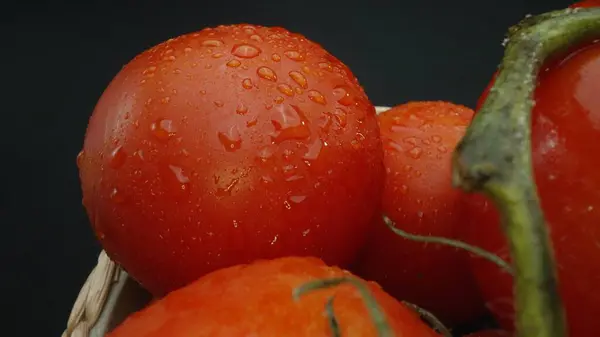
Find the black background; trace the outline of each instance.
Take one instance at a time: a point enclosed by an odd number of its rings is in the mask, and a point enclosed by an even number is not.
[[[82,205],[75,159],[81,147],[88,118],[104,88],[123,65],[143,50],[176,35],[220,24],[244,22],[265,25],[279,25],[300,33],[321,44],[350,67],[376,105],[393,105],[412,100],[448,100],[472,107],[494,70],[502,54],[501,42],[508,26],[517,22],[526,14],[567,7],[571,0],[430,0],[426,1],[378,0],[317,1],[199,0],[185,2],[149,0],[114,1],[69,3],[56,1],[42,3],[22,2],[12,7],[5,3],[0,10],[2,40],[0,46],[0,243],[2,267],[0,274],[4,308],[9,312],[3,332],[19,336],[59,336],[64,328],[72,305],[100,250],[92,234]]]

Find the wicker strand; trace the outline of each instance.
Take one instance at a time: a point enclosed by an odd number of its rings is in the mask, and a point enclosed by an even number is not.
[[[104,251],[99,254],[98,263],[89,275],[76,300],[67,323],[67,329],[63,332],[62,337],[89,337],[91,328],[93,327],[101,313],[113,283],[118,279],[120,273],[117,265],[112,261],[108,257]]]

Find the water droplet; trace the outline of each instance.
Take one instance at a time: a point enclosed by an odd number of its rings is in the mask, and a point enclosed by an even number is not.
[[[290,196],[289,199],[292,202],[297,204],[303,202],[307,197],[305,196],[300,195],[296,196]]]
[[[215,106],[219,107],[223,107],[224,106],[224,102],[220,100],[217,100],[213,102]]]
[[[272,141],[278,143],[292,139],[304,139],[309,137],[311,133],[309,128],[306,124],[306,119],[301,110],[297,106],[287,105],[282,105],[273,111],[271,118],[271,121],[276,131]]]
[[[345,106],[349,106],[354,104],[355,103],[354,99],[350,94],[348,87],[344,86],[339,86],[335,88],[334,87],[333,94],[338,103]]]
[[[160,141],[166,141],[170,139],[175,135],[176,131],[174,124],[171,120],[166,119],[162,119],[155,122],[153,122],[150,126],[151,133]]]
[[[109,162],[110,167],[114,169],[117,169],[123,166],[127,158],[127,155],[122,146],[118,146],[112,151]]]
[[[403,139],[403,142],[411,145],[416,146],[417,144],[417,138],[415,137],[407,137]]]
[[[288,58],[295,61],[303,61],[305,58],[305,56],[299,52],[297,51],[291,50],[283,52],[285,53],[283,54]]]
[[[241,148],[242,140],[237,125],[233,125],[224,132],[219,132],[218,135],[219,140],[226,150],[226,151],[233,152]]]
[[[259,118],[255,117],[254,118],[246,122],[246,127],[249,128],[257,125],[258,121],[258,119]]]
[[[224,187],[218,187],[216,192],[217,196],[223,197],[224,196],[230,196],[232,193],[233,189],[238,182],[239,182],[239,178],[234,178],[230,180],[230,182]]]
[[[242,82],[242,84],[243,88],[247,89],[251,89],[253,86],[253,84],[250,78],[245,78]]]
[[[245,58],[250,59],[258,56],[261,52],[259,48],[249,44],[238,44],[240,45],[235,45],[232,49],[232,54],[241,58]]]
[[[282,59],[281,58],[279,54],[275,53],[271,55],[273,56],[271,57],[273,61],[278,62]]]
[[[288,200],[285,200],[284,203],[284,207],[289,210],[291,209],[291,205]]]
[[[305,76],[299,72],[295,71],[291,71],[290,73],[289,71],[289,75],[292,79],[294,81],[300,86],[305,89],[309,88],[308,87],[308,85],[307,80]]]
[[[446,146],[442,145],[441,145],[437,147],[437,150],[441,153],[446,153],[448,150]]]
[[[441,137],[437,135],[433,135],[431,138],[431,140],[435,143],[440,143],[442,139]]]
[[[308,96],[310,100],[314,102],[322,105],[326,105],[326,100],[322,93],[316,90],[312,90],[308,91]]]
[[[290,97],[294,95],[294,91],[289,85],[285,84],[279,84],[277,87],[278,91]]]
[[[423,152],[422,148],[418,147],[415,147],[408,151],[407,152],[407,153],[411,158],[416,159],[420,158]]]
[[[277,242],[278,238],[278,235],[275,235],[273,239],[271,240],[270,244],[273,245]]]
[[[269,184],[273,182],[273,179],[269,176],[261,176],[261,183],[265,184]]]
[[[189,177],[184,174],[182,168],[177,166],[172,165],[168,165],[170,170],[171,170],[180,184],[185,185],[189,183],[190,181]],[[182,187],[183,190],[186,187]]]
[[[336,122],[339,126],[343,128],[344,127],[347,125],[347,112],[341,109],[335,109],[335,110],[332,115],[334,116]]]
[[[409,189],[407,185],[401,185],[400,190],[402,194],[406,194],[407,193]]]
[[[85,153],[82,149],[78,154],[76,160],[77,165],[80,169],[82,167],[83,163],[85,160]]]
[[[240,61],[236,59],[233,59],[229,61],[225,64],[229,67],[234,68],[240,67],[241,63]]]
[[[257,42],[263,42],[263,41],[262,37],[256,34],[254,34],[250,36],[250,39]]]
[[[360,149],[362,146],[362,142],[367,138],[361,133],[356,133],[355,137],[356,138],[351,141],[351,145],[356,149]]]
[[[239,226],[239,222],[236,220],[234,220],[232,221],[233,225],[234,228],[238,228]]]
[[[274,102],[277,104],[280,104],[284,102],[284,98],[280,96],[278,96],[274,98]]]
[[[326,62],[322,62],[318,64],[319,68],[322,69],[326,70],[330,72],[333,72],[333,68],[331,64]]]
[[[257,69],[257,73],[260,78],[271,81],[277,81],[277,77],[275,73],[271,68],[263,66],[262,66]]]
[[[240,115],[244,115],[248,113],[248,108],[242,103],[238,103],[237,107],[236,108],[236,113]]]
[[[206,40],[202,42],[202,46],[209,47],[219,47],[223,45],[223,42],[218,40]]]
[[[306,74],[309,74],[310,72],[310,68],[308,66],[304,66],[300,69]]]
[[[266,162],[268,159],[272,157],[275,151],[275,148],[272,146],[265,146],[265,147],[260,150],[259,150],[257,154],[260,159],[262,162]]]
[[[214,58],[220,58],[224,56],[224,54],[222,53],[215,53],[211,56]]]
[[[125,196],[120,191],[120,190],[115,187],[111,190],[111,192],[109,196],[110,200],[111,200],[116,203],[123,203],[125,200]]]
[[[323,144],[320,138],[316,138],[315,140],[308,145],[308,148],[306,152],[303,156],[303,159],[310,160],[315,160],[319,157]]]

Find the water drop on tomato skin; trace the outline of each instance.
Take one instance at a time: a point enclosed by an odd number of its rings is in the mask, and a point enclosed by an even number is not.
[[[257,47],[249,44],[238,44],[240,45],[235,45],[232,49],[231,53],[236,56],[242,58],[250,59],[259,56],[262,51]]]
[[[285,51],[284,54],[288,59],[295,61],[302,61],[305,59],[304,55],[297,51],[293,50],[288,50],[290,51]]]
[[[207,47],[213,47],[213,48],[217,47],[221,47],[223,44],[223,42],[219,40],[214,40],[210,39],[212,40],[206,40],[202,42],[202,46]]]
[[[213,102],[215,106],[219,107],[223,107],[224,106],[224,102],[220,100],[217,100]]]
[[[308,138],[311,134],[310,129],[307,124],[306,119],[301,110],[297,106],[283,105],[274,110],[271,116],[271,121],[276,131],[273,137],[273,142],[278,143],[288,140],[300,140]]]
[[[355,103],[354,99],[351,95],[348,88],[344,86],[339,86],[335,88],[334,87],[333,94],[339,104],[346,106],[350,106],[354,104]]]
[[[306,152],[303,156],[303,160],[304,159],[311,161],[317,160],[319,156],[323,147],[323,143],[320,138],[316,138],[309,144]]]
[[[288,75],[289,75],[291,79],[304,89],[307,89],[308,87],[308,82],[305,76],[299,72],[295,71],[291,71]]]
[[[298,204],[304,201],[307,197],[303,195],[293,195],[295,196],[290,196],[289,199],[292,202]]]
[[[281,61],[281,56],[279,54],[275,53],[273,54],[272,54],[271,58],[274,62],[278,62]]]
[[[253,85],[252,80],[250,78],[246,78],[242,80],[242,87],[246,89],[252,89]]]
[[[237,107],[236,108],[236,113],[239,115],[246,115],[248,112],[248,107],[242,103],[238,103]]]
[[[81,168],[85,160],[85,153],[82,149],[78,154],[76,160],[76,162],[78,167]]]
[[[162,142],[167,141],[173,137],[176,133],[176,128],[171,120],[165,119],[161,119],[155,122],[150,125],[150,130],[153,136],[157,139]]]
[[[116,203],[122,203],[125,201],[125,197],[123,193],[118,189],[116,187],[112,189],[110,194],[109,196],[110,200]]]
[[[423,149],[419,147],[415,147],[407,151],[407,155],[414,159],[419,159],[421,156],[423,152]]]
[[[241,64],[241,62],[239,60],[233,59],[226,63],[227,66],[231,68],[236,68],[240,66]]]
[[[226,151],[230,152],[234,152],[241,148],[242,142],[241,136],[237,127],[237,125],[233,125],[224,132],[218,132],[218,138],[220,142],[224,147]]]
[[[277,86],[278,91],[285,95],[290,97],[294,96],[294,91],[289,85],[285,84],[281,84]]]
[[[326,99],[325,98],[322,93],[316,90],[311,90],[308,92],[308,96],[310,100],[314,102],[322,105],[326,105],[327,103]]]
[[[271,81],[277,81],[277,76],[275,72],[270,68],[265,66],[262,66],[257,69],[257,73],[260,78]]]
[[[125,151],[122,147],[123,146],[117,146],[111,153],[109,161],[109,166],[114,169],[117,169],[123,166],[127,158],[127,155]]]

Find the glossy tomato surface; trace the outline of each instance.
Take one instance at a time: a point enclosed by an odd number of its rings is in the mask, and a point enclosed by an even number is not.
[[[313,279],[347,276],[351,274],[336,267],[329,267],[316,258],[287,257],[268,261],[259,261],[249,265],[240,265],[213,272],[186,286],[169,294],[138,313],[133,314],[107,337],[213,337],[217,336],[236,337],[258,336],[269,337],[310,337],[328,337],[333,335],[324,312],[326,303],[330,297],[334,298],[333,309],[343,337],[361,337],[378,336],[361,297],[353,286],[345,285],[307,294],[296,302],[292,297],[293,289]],[[397,336],[416,337],[433,337],[438,335],[422,322],[415,313],[385,293],[374,283],[369,283],[370,290],[385,313],[388,321]]]
[[[446,102],[412,102],[395,107],[379,115],[381,135],[384,148],[384,162],[386,173],[382,204],[384,212],[403,230],[412,234],[439,236],[456,239],[458,229],[463,225],[465,205],[462,200],[467,196],[451,186],[451,157],[455,146],[464,133],[473,115],[473,111],[466,107]],[[388,292],[397,298],[416,304],[432,312],[447,324],[452,325],[469,321],[484,313],[484,303],[478,292],[475,282],[470,272],[466,253],[451,247],[428,243],[413,242],[396,235],[377,217],[370,240],[355,269],[359,275],[367,279],[377,281]]]
[[[586,0],[574,4],[571,6],[569,7],[574,8],[587,8],[600,7],[600,0]]]
[[[565,304],[570,336],[594,336],[600,331],[600,293],[597,289],[600,279],[600,180],[597,168],[600,164],[599,156],[600,122],[600,43],[596,42],[574,52],[560,62],[556,62],[541,72],[535,95],[536,104],[532,116],[532,145],[535,176],[542,207],[549,227],[557,262],[560,292]],[[491,310],[505,328],[513,328],[514,311],[512,304],[512,278],[490,263],[474,257],[471,262],[480,287]],[[482,247],[508,259],[508,251],[505,238],[499,229],[498,216],[494,207],[474,209],[468,221],[466,241]]]
[[[320,46],[284,29],[244,25],[235,25],[203,30],[167,41],[138,55],[118,73],[101,97],[90,120],[83,149],[78,159],[85,206],[97,235],[108,254],[153,293],[159,295],[179,287],[210,271],[260,258],[270,258],[288,255],[310,255],[322,258],[328,263],[342,266],[351,261],[364,241],[372,217],[378,208],[383,179],[382,150],[374,108],[349,69]]]

